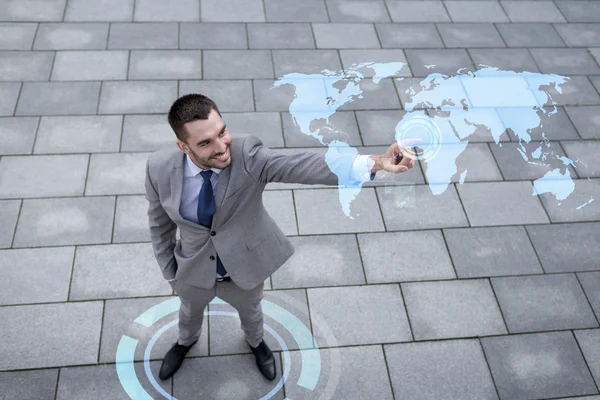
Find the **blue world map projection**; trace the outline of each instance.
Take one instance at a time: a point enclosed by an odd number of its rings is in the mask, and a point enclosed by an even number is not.
[[[420,138],[418,159],[426,164],[425,173],[432,195],[442,194],[452,182],[452,178],[457,172],[457,158],[466,150],[470,137],[483,128],[493,139],[497,146],[502,146],[501,135],[508,130],[512,131],[518,142],[517,150],[526,163],[550,167],[546,173],[533,181],[533,195],[551,193],[559,204],[576,190],[568,167],[577,168],[574,161],[555,152],[544,132],[544,121],[549,121],[557,111],[552,93],[561,93],[561,86],[570,79],[561,75],[508,71],[481,65],[476,72],[459,70],[456,75],[433,73],[420,81],[416,88],[412,86],[406,89],[405,114],[396,125],[394,139],[401,144],[405,139]],[[340,138],[325,141],[326,133],[330,132],[329,120],[340,107],[364,97],[360,84],[367,78],[377,85],[383,79],[395,76],[407,64],[402,62],[355,64],[342,71],[324,70],[317,74],[289,73],[278,79],[271,89],[286,85],[293,85],[295,93],[289,109],[293,122],[303,134],[312,136],[328,147],[326,159],[331,170],[339,176],[339,198],[344,214],[350,217],[351,203],[360,191],[364,181],[350,181],[344,174],[343,166],[336,163],[338,153],[358,155],[358,151]],[[534,142],[530,133],[534,130],[541,131],[542,141],[532,150],[528,150]],[[463,183],[468,173],[466,168],[460,175],[459,184]],[[366,67],[375,72],[367,77],[361,72]],[[595,200],[591,198],[579,208]]]

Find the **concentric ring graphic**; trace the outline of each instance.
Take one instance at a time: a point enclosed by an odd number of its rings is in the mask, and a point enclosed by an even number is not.
[[[320,352],[309,328],[293,314],[284,308],[270,301],[263,299],[261,303],[264,315],[271,318],[280,324],[290,333],[300,349],[306,349],[311,351],[300,350],[302,366],[298,380],[295,384],[309,390],[315,390],[321,376],[322,362]],[[127,335],[122,335],[116,353],[116,368],[118,377],[122,386],[132,400],[153,400],[152,396],[144,389],[134,369],[134,357],[139,341]],[[178,312],[181,303],[179,297],[175,297],[157,304],[144,312],[135,319],[135,323],[147,328],[151,328],[167,315]],[[172,400],[178,400],[173,396],[164,390],[156,380],[150,369],[150,355],[154,345],[164,332],[179,323],[177,318],[160,327],[148,342],[144,350],[144,370],[148,380],[156,391],[164,398]],[[273,388],[258,400],[266,400],[271,398],[282,389],[290,375],[291,365],[291,359],[288,346],[283,338],[270,326],[265,323],[264,328],[279,344],[284,358],[282,375]],[[339,356],[335,353],[332,358],[334,359],[325,391],[320,398],[324,400],[330,398],[340,378],[339,369]],[[219,311],[204,311],[205,316],[219,316],[238,317],[237,312]],[[335,341],[328,328],[324,326],[324,335],[327,342]],[[228,304],[216,296],[209,304]],[[284,400],[293,400],[288,397]],[[286,301],[292,300],[286,297]]]
[[[418,147],[424,149],[418,153],[405,155],[407,157],[414,160],[421,159],[425,159],[430,160],[438,154],[442,146],[442,133],[440,128],[429,116],[410,113],[406,115],[397,125],[395,129],[396,133],[395,138],[401,149],[405,140],[418,138],[422,140]]]

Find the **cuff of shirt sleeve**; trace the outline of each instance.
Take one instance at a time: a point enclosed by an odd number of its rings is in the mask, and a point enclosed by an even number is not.
[[[362,182],[373,180],[375,174],[371,174],[370,172],[375,163],[368,155],[362,155],[356,157],[353,163],[351,172],[352,176],[352,180]]]

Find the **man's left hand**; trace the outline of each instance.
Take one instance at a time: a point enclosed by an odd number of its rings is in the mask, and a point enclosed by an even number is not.
[[[372,169],[371,174],[382,170],[394,173],[400,173],[405,172],[414,167],[414,161],[416,156],[412,146],[423,141],[417,138],[415,139],[407,139],[400,143],[396,142],[389,146],[384,154],[371,156],[369,157],[374,160],[375,164]]]

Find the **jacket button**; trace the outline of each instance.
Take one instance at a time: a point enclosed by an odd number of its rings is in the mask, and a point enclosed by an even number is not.
[[[211,236],[215,236],[216,234],[216,232],[215,231],[211,231],[210,234]]]
[[[215,257],[211,255],[210,258],[210,260],[215,260]]]

